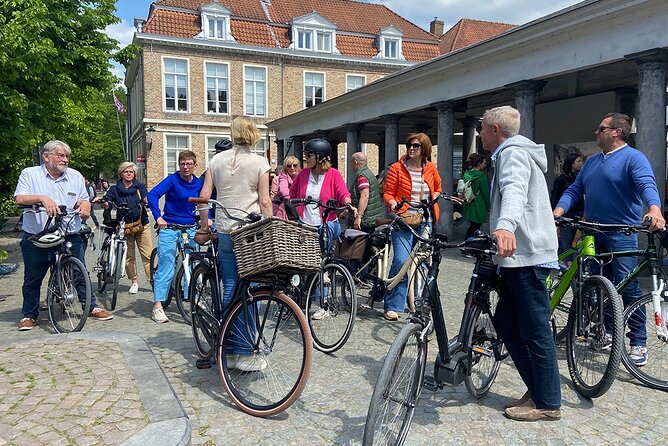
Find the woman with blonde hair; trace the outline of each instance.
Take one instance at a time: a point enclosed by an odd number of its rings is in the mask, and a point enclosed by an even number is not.
[[[269,194],[269,176],[270,166],[267,159],[252,152],[251,148],[259,142],[261,137],[252,119],[241,115],[232,121],[231,134],[234,145],[231,149],[217,154],[211,159],[200,197],[209,199],[214,185],[217,191],[217,199],[233,217],[245,218],[249,212],[260,212],[265,216],[272,216],[272,206]],[[240,223],[228,217],[222,212],[216,212],[215,225],[218,231],[218,242],[220,269],[223,281],[223,305],[228,306],[233,296],[238,279],[237,259],[233,251],[231,231],[237,228]],[[246,372],[262,370],[267,367],[266,361],[259,355],[253,353],[251,345],[240,337],[233,337],[226,352],[228,367]],[[243,321],[237,321],[239,334],[246,330]],[[199,213],[204,222],[207,216],[206,210]]]
[[[284,160],[283,167],[278,175],[273,179],[270,194],[273,204],[273,215],[279,218],[286,220],[288,219],[285,209],[285,201],[290,199],[290,188],[294,179],[301,170],[299,160],[293,156],[287,156]]]
[[[117,171],[119,178],[116,185],[111,186],[106,192],[103,199],[116,205],[133,209],[126,217],[126,229],[127,247],[126,270],[127,276],[132,282],[129,293],[135,295],[138,291],[138,276],[135,253],[135,245],[139,251],[147,279],[150,274],[150,257],[152,249],[152,236],[147,213],[142,206],[138,206],[139,203],[147,203],[148,192],[145,184],[141,183],[136,179],[137,171],[137,164],[127,161],[120,164]]]

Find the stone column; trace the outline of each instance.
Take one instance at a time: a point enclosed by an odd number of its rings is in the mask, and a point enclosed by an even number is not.
[[[385,143],[383,164],[379,165],[379,170],[382,171],[391,164],[398,161],[399,129],[399,122],[400,116],[396,115],[386,115],[382,117],[385,118]]]
[[[331,154],[331,158],[332,166],[338,169],[339,169],[340,160],[339,159],[339,145],[342,141],[334,140],[329,140],[332,149]]]
[[[304,165],[303,160],[303,138],[300,136],[293,136],[292,139],[293,139],[292,144],[292,154],[298,159],[301,164],[302,162],[302,166]],[[288,153],[290,153],[290,150],[288,150]]]
[[[668,65],[668,51],[661,49],[657,49],[626,56],[624,58],[635,60],[639,67],[638,88],[638,98],[636,120],[637,125],[636,144],[638,149],[645,153],[653,169],[661,202],[665,204],[666,156],[666,80]]]
[[[446,101],[433,104],[436,108],[437,112],[437,140],[438,152],[436,161],[439,174],[441,178],[443,191],[451,194],[453,191],[453,161],[454,139],[454,106],[452,102]],[[453,218],[452,220],[453,207],[451,202],[439,201],[440,217],[435,227],[436,232],[445,234],[449,240],[453,239],[454,231]]]
[[[347,128],[347,134],[346,167],[346,172],[342,172],[347,183],[351,181],[354,176],[351,175],[352,169],[352,156],[355,152],[360,151],[361,147],[360,135],[362,127],[362,124],[349,124]]]
[[[529,80],[507,85],[505,87],[514,89],[515,93],[515,108],[520,112],[521,118],[520,134],[532,140],[534,139],[535,123],[535,101],[536,93],[540,91],[546,82],[544,81],[536,81]]]
[[[617,96],[617,105],[616,110],[633,118],[637,116],[636,108],[638,96],[638,91],[634,88],[622,88],[616,90]],[[627,143],[633,147],[636,147],[636,134],[632,133],[627,141]]]
[[[282,165],[285,157],[285,140],[276,140],[277,154],[277,165]]]
[[[466,161],[471,153],[477,153],[476,140],[476,130],[475,126],[478,121],[478,119],[472,116],[467,116],[459,121],[462,123],[463,129],[462,154],[462,164]]]

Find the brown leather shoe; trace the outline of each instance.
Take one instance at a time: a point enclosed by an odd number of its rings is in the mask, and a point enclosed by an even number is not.
[[[518,400],[514,400],[505,404],[503,409],[507,409],[513,407],[526,407],[535,408],[535,405],[528,391],[526,391],[524,395]]]
[[[562,418],[561,409],[550,410],[515,406],[517,407],[512,407],[505,410],[505,416],[511,419],[519,421],[556,421]]]
[[[22,318],[18,326],[19,331],[25,331],[32,330],[35,325],[36,325],[36,321],[34,319],[28,318]]]
[[[104,321],[108,320],[113,319],[113,314],[101,308],[97,307],[90,312],[88,316],[89,318],[93,318],[97,320]]]

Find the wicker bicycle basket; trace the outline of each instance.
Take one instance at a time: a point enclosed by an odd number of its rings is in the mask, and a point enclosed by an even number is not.
[[[252,277],[275,276],[314,271],[319,269],[321,259],[317,230],[312,227],[272,217],[243,227],[232,232],[233,248],[237,261],[238,271],[241,278]]]

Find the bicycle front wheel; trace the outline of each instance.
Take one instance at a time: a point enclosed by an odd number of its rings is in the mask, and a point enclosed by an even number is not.
[[[581,395],[590,398],[600,397],[608,390],[614,381],[619,367],[623,346],[623,338],[622,301],[613,284],[603,276],[589,276],[583,283],[580,296],[574,300],[569,315],[566,342],[568,368],[575,388]],[[578,298],[582,298],[582,314],[578,315]]]
[[[183,266],[182,264],[179,268],[174,281],[174,288],[176,305],[179,312],[182,316],[187,324],[191,324],[191,308],[189,297],[188,286],[189,286],[187,277]],[[192,274],[193,263],[190,263],[188,267],[190,270],[190,274]]]
[[[626,308],[624,312],[624,328],[626,333],[630,325],[644,322],[647,331],[646,354],[646,363],[642,365],[636,364],[631,358],[628,351],[631,347],[627,340],[627,344],[622,353],[622,362],[630,373],[641,382],[651,388],[668,391],[668,341],[660,338],[656,333],[654,308],[651,294],[646,294]],[[661,319],[665,325],[668,313],[664,307],[662,311]],[[661,306],[667,305],[662,297]]]
[[[267,291],[256,291],[248,301],[242,300],[235,302],[226,316],[220,331],[217,352],[218,369],[227,392],[232,401],[243,411],[254,416],[270,416],[287,409],[299,396],[305,387],[310,369],[312,357],[312,340],[303,313],[291,298],[283,294],[277,293],[271,294]],[[247,311],[248,320],[246,324],[244,307]]]
[[[85,267],[81,261],[73,257],[64,257],[54,268],[48,284],[47,295],[47,301],[50,320],[57,333],[78,332],[83,328],[91,308],[91,284]]]
[[[110,247],[108,238],[103,243],[99,254],[97,278],[97,289],[98,293],[104,292],[106,288],[108,279],[108,273],[111,267],[108,263],[109,257],[109,251]]]
[[[464,379],[467,390],[472,397],[478,399],[486,395],[490,389],[498,373],[501,361],[505,356],[505,348],[503,342],[498,335],[492,321],[498,298],[497,290],[490,290],[489,295],[489,309],[477,304],[472,307],[472,317],[471,324],[465,335],[463,345],[468,358],[468,371]]]
[[[112,298],[110,308],[112,311],[116,309],[119,288],[119,284],[122,273],[125,267],[124,262],[124,252],[126,248],[125,244],[122,242],[118,242],[116,245],[116,252],[114,261],[115,263],[113,278],[113,285]]]
[[[346,268],[338,264],[328,263],[323,267],[322,274],[315,274],[308,288],[306,304],[306,315],[316,349],[326,353],[335,352],[343,346],[351,335],[357,310],[357,295],[352,277]]]
[[[213,300],[216,299],[220,301],[220,297],[218,283],[214,270],[208,265],[204,263],[200,263],[193,272],[189,289],[189,299],[192,303],[191,308],[191,324],[195,343],[198,355],[202,358],[207,359],[212,357],[214,345],[218,332],[217,328],[218,326],[213,309]]]
[[[154,281],[155,273],[157,269],[158,265],[158,258],[157,247],[152,250],[150,257],[149,276],[149,280],[152,291],[154,287]]]
[[[375,384],[365,424],[363,442],[363,446],[382,445],[402,445],[407,436],[423,385],[428,346],[426,337],[422,337],[423,326],[410,322],[403,327],[392,344],[385,358],[378,379]]]

